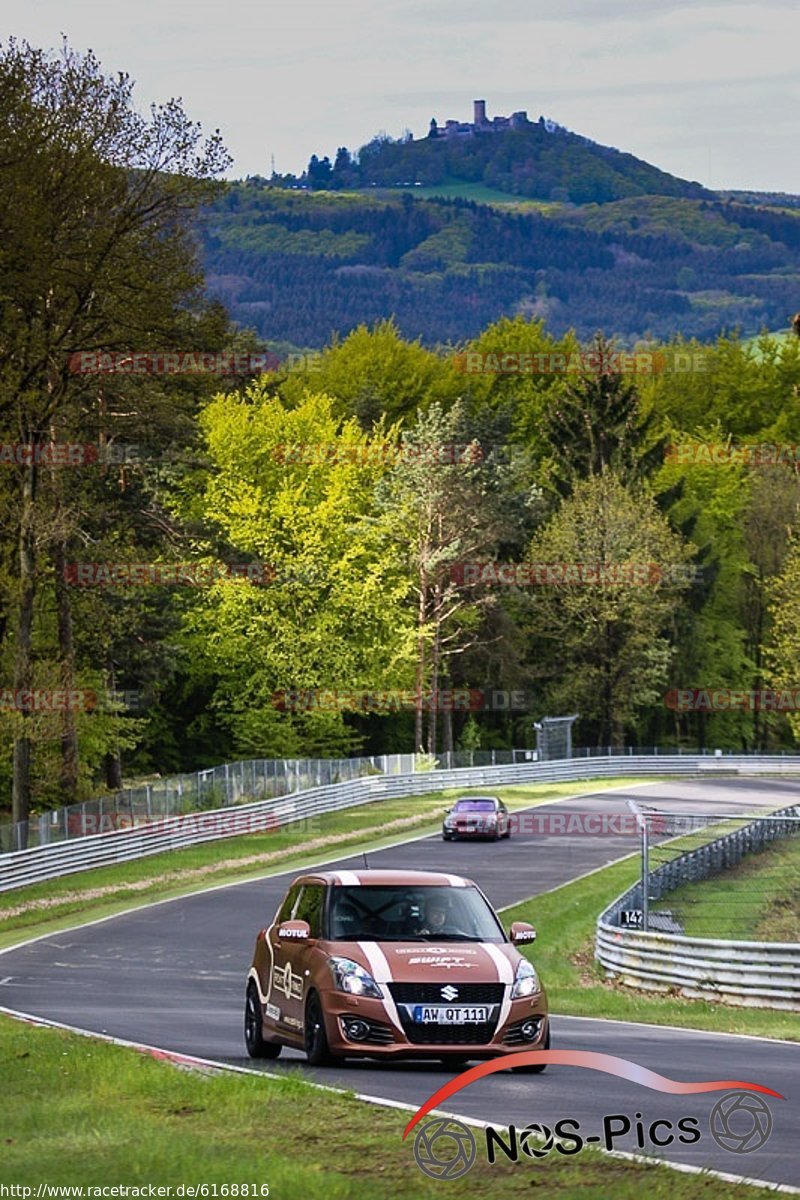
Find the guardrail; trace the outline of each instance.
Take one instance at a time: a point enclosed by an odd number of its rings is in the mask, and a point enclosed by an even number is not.
[[[302,819],[383,799],[407,797],[452,789],[581,780],[614,776],[693,775],[709,770],[732,774],[800,773],[800,758],[732,756],[713,758],[678,756],[626,756],[457,769],[401,775],[374,775],[349,782],[305,790],[290,797],[275,797],[229,808],[156,819],[129,829],[122,829],[10,853],[0,856],[0,891],[234,835],[280,828]]]
[[[800,944],[689,937],[683,934],[621,927],[621,912],[642,909],[644,899],[641,880],[616,899],[597,919],[595,956],[608,973],[627,985],[650,991],[678,990],[683,996],[723,1001],[742,1006],[755,1006],[800,1011]],[[709,878],[739,863],[746,855],[757,851],[776,838],[800,835],[800,806],[793,805],[751,822],[668,861],[648,875],[648,902],[659,900],[684,883]]]
[[[405,753],[346,759],[259,759],[225,763],[188,774],[156,779],[33,816],[24,822],[0,824],[0,854],[123,828],[153,820],[281,796],[378,774],[410,774],[425,770],[491,766],[533,761],[552,761],[551,756],[529,749],[447,751],[435,757]],[[576,747],[570,757],[658,756],[658,747],[605,747]],[[695,757],[701,754],[711,757],[721,755],[721,751],[693,751],[681,748],[664,752]]]

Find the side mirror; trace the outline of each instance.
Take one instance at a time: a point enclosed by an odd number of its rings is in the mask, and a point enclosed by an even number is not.
[[[311,936],[311,931],[308,922],[301,920],[294,920],[285,922],[279,926],[277,934],[279,941],[299,941],[308,940]]]
[[[444,810],[444,811],[446,814],[451,812],[453,808],[449,807]]]
[[[519,921],[514,921],[510,928],[510,935],[512,943],[516,945],[532,943],[535,940],[537,935],[534,927],[530,923]]]

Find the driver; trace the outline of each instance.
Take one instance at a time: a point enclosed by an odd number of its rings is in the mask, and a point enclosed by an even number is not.
[[[449,930],[450,907],[446,897],[435,894],[426,899],[424,915],[420,932],[424,934],[441,934],[455,930]]]

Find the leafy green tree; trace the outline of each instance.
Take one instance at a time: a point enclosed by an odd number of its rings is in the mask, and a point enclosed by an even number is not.
[[[533,539],[526,561],[556,568],[553,574],[531,588],[529,627],[532,659],[545,687],[544,702],[555,712],[579,711],[583,731],[597,737],[599,744],[623,745],[626,730],[631,729],[644,710],[659,703],[673,653],[668,631],[684,586],[677,571],[688,559],[690,550],[673,530],[648,495],[630,490],[614,475],[606,471],[576,483],[572,493]],[[618,569],[620,582],[582,582],[580,571]]]
[[[128,76],[106,77],[91,52],[82,56],[65,45],[56,59],[12,38],[0,52],[0,293],[5,297],[0,348],[0,424],[7,439],[33,445],[66,428],[75,428],[86,385],[71,369],[71,355],[85,350],[142,348],[172,336],[183,326],[200,281],[188,220],[192,207],[209,194],[205,184],[229,162],[217,135],[203,145],[199,132],[175,101],[154,109],[148,121],[135,110]],[[16,477],[16,594],[14,598],[14,688],[29,689],[34,671],[34,629],[42,541],[51,539],[41,471],[35,466],[21,468]],[[23,716],[14,743],[13,816],[24,823],[29,813],[32,739],[27,734],[30,713]],[[74,748],[74,732],[65,730],[65,737]],[[71,655],[68,645],[62,652],[67,666]]]
[[[464,381],[453,366],[420,344],[403,339],[392,320],[380,322],[370,329],[361,325],[341,341],[334,339],[329,347],[308,364],[300,363],[278,387],[286,401],[298,403],[307,389],[327,394],[334,399],[336,412],[343,417],[356,416],[366,430],[381,421],[412,423],[418,410],[437,400],[454,402]]]
[[[410,597],[416,620],[416,667],[415,686],[418,702],[415,725],[415,750],[422,753],[425,739],[423,697],[429,689],[432,698],[428,714],[427,752],[436,753],[438,728],[437,698],[441,690],[450,687],[453,660],[480,641],[486,613],[497,604],[497,595],[465,585],[458,564],[493,557],[499,544],[509,539],[510,508],[502,495],[503,467],[482,461],[480,443],[470,438],[470,422],[465,406],[457,402],[448,412],[438,403],[419,415],[413,428],[403,434],[402,456],[378,487],[378,503],[383,510],[383,521],[401,556],[411,582]],[[445,709],[445,750],[452,749],[452,711]]]
[[[215,680],[212,707],[221,730],[231,729],[236,752],[263,755],[303,753],[347,754],[357,749],[357,739],[343,720],[342,712],[359,710],[359,702],[342,699],[343,693],[408,687],[413,659],[412,619],[401,603],[409,588],[409,576],[377,519],[373,493],[396,444],[396,431],[379,429],[370,440],[354,418],[341,421],[329,396],[308,393],[297,407],[288,407],[264,385],[254,384],[243,394],[219,395],[200,416],[212,469],[200,491],[186,500],[205,530],[216,530],[216,542],[205,536],[198,546],[206,556],[225,546],[227,559],[266,564],[271,582],[264,586],[223,582],[186,600],[186,643],[193,656]],[[311,707],[296,712],[294,701],[281,695],[307,693]],[[324,702],[321,690],[335,693]]]

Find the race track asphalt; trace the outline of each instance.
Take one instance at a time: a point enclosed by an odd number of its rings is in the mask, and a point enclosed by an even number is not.
[[[256,932],[269,924],[295,870],[142,908],[92,925],[56,934],[3,952],[0,962],[0,1004],[10,1009],[166,1049],[236,1065],[263,1067],[247,1058],[242,1037],[243,990]],[[576,1119],[584,1136],[600,1137],[605,1117],[625,1114],[631,1121],[631,1134],[615,1141],[613,1147],[778,1184],[800,1186],[800,1044],[554,1015],[553,1048],[598,1051],[619,1056],[677,1080],[696,1082],[725,1078],[761,1083],[785,1095],[785,1100],[766,1098],[774,1124],[768,1141],[753,1153],[736,1153],[718,1146],[709,1134],[709,1113],[724,1092],[674,1097],[595,1071],[559,1065],[536,1077],[501,1071],[470,1086],[443,1106],[449,1112],[501,1125]],[[369,867],[444,870],[474,878],[498,909],[557,886],[633,851],[638,843],[632,837],[522,834],[497,843],[443,843],[439,837],[417,839],[369,855]],[[797,800],[797,785],[791,781],[714,777],[697,781],[662,781],[625,791],[601,792],[537,808],[536,813],[627,813],[626,796],[658,808],[680,811],[748,812],[783,806]],[[388,1064],[357,1059],[333,1068],[309,1070],[300,1054],[285,1049],[279,1061],[262,1064],[265,1071],[299,1070],[315,1081],[418,1106],[454,1074],[438,1063]],[[697,1117],[702,1138],[694,1145],[636,1146],[635,1122]],[[358,870],[365,864],[360,855],[329,862],[333,866]],[[557,1015],[557,995],[550,1002]]]

